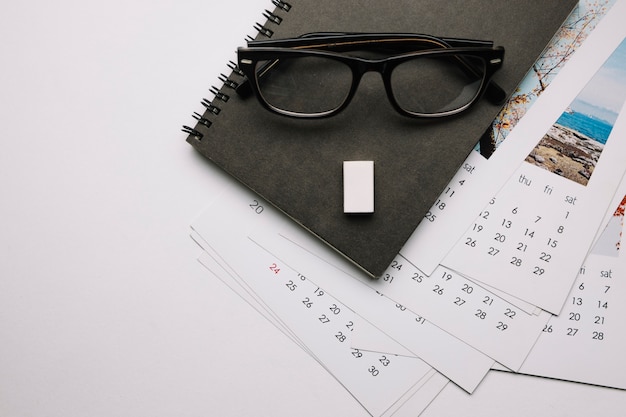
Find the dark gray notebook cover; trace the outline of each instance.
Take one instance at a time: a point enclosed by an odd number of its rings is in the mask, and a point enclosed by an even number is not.
[[[365,74],[353,101],[344,112],[332,118],[320,120],[297,120],[275,115],[263,109],[254,97],[241,100],[227,84],[219,91],[230,98],[225,102],[216,97],[212,103],[221,110],[218,116],[208,111],[202,116],[212,122],[210,128],[200,123],[194,127],[202,136],[191,135],[186,139],[195,149],[372,275],[380,276],[400,250],[497,114],[500,108],[483,99],[470,111],[456,118],[427,122],[406,118],[394,112],[386,97],[379,74]],[[273,12],[284,19],[281,24],[260,21],[273,32],[273,38],[290,37],[317,31],[388,32],[428,33],[436,36],[491,40],[506,48],[504,64],[494,79],[510,95],[576,4],[575,0],[534,0],[514,1],[488,0],[395,0],[389,1],[371,0],[349,1],[324,0],[308,1],[288,0],[293,7],[287,12],[278,8]],[[343,214],[342,162],[347,160],[373,160],[375,164],[375,213],[356,216]],[[243,78],[233,73],[229,78],[239,83]]]

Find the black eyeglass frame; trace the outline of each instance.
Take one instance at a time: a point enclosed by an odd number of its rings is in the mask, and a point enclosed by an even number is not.
[[[504,55],[504,47],[494,47],[491,41],[450,38],[438,38],[433,36],[420,34],[367,34],[345,33],[310,33],[297,38],[250,41],[247,47],[238,48],[238,66],[245,76],[247,80],[237,88],[237,93],[243,96],[253,92],[262,106],[273,113],[296,118],[322,118],[334,116],[346,108],[355,94],[362,77],[367,72],[373,71],[381,73],[387,97],[395,110],[405,116],[416,118],[440,118],[458,114],[470,108],[487,92],[487,98],[497,104],[503,103],[507,95],[491,78],[502,66]],[[471,56],[481,58],[486,64],[480,87],[472,100],[459,108],[437,113],[422,113],[409,111],[401,107],[395,99],[391,82],[391,74],[394,68],[404,62],[423,56],[450,56],[457,59],[464,69],[477,75],[476,68],[459,56]],[[273,106],[264,99],[258,84],[258,79],[271,70],[282,59],[308,56],[316,56],[340,61],[349,67],[352,72],[352,83],[343,103],[334,109],[317,113],[302,113],[285,110]],[[395,55],[373,59],[348,55],[337,51],[364,50],[379,48],[384,46]],[[258,61],[268,61],[267,65],[257,69]],[[415,50],[420,43],[422,49]]]

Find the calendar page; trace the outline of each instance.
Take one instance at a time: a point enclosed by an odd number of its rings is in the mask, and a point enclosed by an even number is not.
[[[476,197],[486,191],[489,198],[493,196],[501,184],[501,165],[492,163],[491,157],[505,140],[517,141],[515,134],[509,139],[509,134],[519,121],[545,91],[566,63],[583,42],[603,43],[602,37],[611,37],[614,30],[602,30],[603,34],[590,41],[584,41],[616,0],[597,1],[581,0],[573,13],[567,20],[543,53],[534,67],[527,75],[494,122],[492,127],[481,141],[476,152],[471,153],[432,207],[402,250],[403,255],[425,274],[430,275],[443,259],[447,252],[452,248],[467,226],[482,208],[483,200]],[[619,5],[607,25],[614,25],[626,11]],[[511,162],[521,161],[526,154],[510,155]],[[584,54],[592,54],[595,46],[591,45]],[[582,58],[577,65],[585,65],[586,59]]]
[[[215,277],[219,279],[227,286],[236,293],[247,303],[271,323],[310,355],[316,359],[315,354],[304,345],[298,338],[296,334],[289,329],[286,325],[263,301],[263,300],[246,285],[245,281],[242,280],[224,264],[220,257],[200,235],[193,230],[190,235],[195,242],[200,246],[203,252],[197,260]],[[380,339],[379,335],[373,335],[371,339]],[[393,345],[393,341],[386,341],[383,343],[388,343]]]
[[[296,335],[279,320],[277,321],[273,314],[264,304],[245,289],[245,285],[223,265],[215,257],[219,258],[199,235],[192,232],[194,240],[200,244],[205,252],[199,258],[200,263],[204,266],[219,279],[232,289],[266,318],[274,324],[297,344],[301,348],[311,356],[333,376],[333,370],[327,367],[316,355],[314,350],[310,349],[299,340]],[[445,387],[449,381],[445,376],[431,368],[415,385],[384,413],[380,417],[412,417],[420,415]],[[361,333],[367,333],[366,340],[371,343],[378,344],[389,347],[389,351],[377,356],[382,359],[395,356],[394,351],[402,351],[403,347],[381,334],[379,330],[371,326],[354,326],[350,335],[353,339]],[[365,351],[351,347],[351,352],[359,358]],[[400,356],[409,356],[419,360],[415,355],[408,354]],[[339,379],[339,383],[347,389],[345,384]],[[413,368],[408,368],[405,372],[411,372]],[[311,348],[316,349],[317,344]]]
[[[341,271],[307,253],[296,253],[302,249],[277,235],[278,230],[290,230],[325,248],[321,243],[295,225],[281,214],[246,190],[234,189],[229,190],[193,224],[193,228],[212,248],[233,273],[251,289],[255,299],[262,299],[274,314],[275,320],[282,322],[285,315],[293,319],[293,314],[278,314],[276,309],[271,307],[274,303],[282,309],[288,307],[299,308],[307,296],[290,305],[284,302],[302,291],[295,291],[303,285],[296,285],[293,292],[278,293],[283,298],[268,299],[262,295],[264,282],[247,282],[246,277],[252,276],[253,271],[242,272],[241,259],[263,258],[270,256],[282,260],[300,275],[299,279],[314,282],[321,294],[334,298],[334,302],[341,311],[349,309],[380,330],[391,336],[394,340],[468,391],[473,391],[495,362],[484,354],[381,294]],[[253,239],[256,245],[243,245],[234,239]],[[310,303],[318,297],[308,296]],[[302,258],[306,261],[306,265],[299,265]],[[449,346],[445,351],[438,346]],[[304,323],[300,331],[306,332]],[[295,252],[299,259],[292,259]]]
[[[562,112],[560,116],[543,134],[534,136],[536,145],[498,193],[483,210],[442,263],[448,267],[526,301],[554,314],[559,313],[578,270],[593,241],[604,214],[620,181],[626,166],[626,112],[620,112],[626,98],[626,42],[621,42],[586,85]]]
[[[420,379],[389,408],[380,417],[392,416],[397,417],[418,415],[428,406],[447,384],[449,380],[435,370],[431,368],[423,376],[415,375],[413,376]],[[332,375],[337,379],[340,384],[350,392],[350,386],[345,384],[341,379],[342,372],[336,373],[332,363],[330,367],[322,361],[324,356],[317,357],[316,352],[320,344],[315,344],[310,348],[296,337],[293,341],[312,357]],[[399,349],[397,345],[371,326],[355,323],[350,334],[351,338],[363,331],[368,333],[370,339],[386,345],[396,346],[394,350]],[[212,272],[221,268],[209,254],[210,249],[199,257],[200,263]],[[377,357],[382,366],[389,366],[390,359],[398,355],[386,352],[376,355],[369,355],[370,359]],[[363,359],[368,352],[349,347],[350,351],[354,358]],[[365,395],[363,388],[351,393],[362,406],[366,407],[367,403],[359,400],[358,395]],[[218,277],[224,282],[237,279],[227,273]],[[279,327],[284,333],[293,338],[296,334],[286,327]],[[416,371],[412,366],[404,369],[407,373]],[[370,415],[377,415],[375,410],[367,410]],[[413,355],[412,357],[416,362],[421,360]],[[333,343],[330,339],[320,343]],[[327,347],[323,352],[328,352]],[[400,372],[397,368],[394,372]]]
[[[430,379],[433,375],[433,369],[418,358],[366,352],[351,348],[350,339],[352,334],[362,328],[370,326],[338,301],[318,287],[313,288],[311,283],[294,271],[290,271],[277,265],[268,272],[269,281],[259,281],[258,273],[265,268],[253,270],[255,274],[242,282],[264,301],[269,301],[266,306],[280,318],[280,327],[334,376],[371,415],[378,416],[391,415],[398,411],[406,402],[411,400]],[[324,303],[308,301],[302,304],[304,308],[292,308],[301,300],[297,300],[292,304],[286,303],[280,291],[295,292],[299,286],[301,291],[307,284],[311,284],[310,292],[312,297],[324,298]],[[211,248],[204,248],[208,250],[200,258],[200,262],[212,271],[220,268],[214,258],[209,256]],[[262,252],[248,259],[247,265],[253,268],[256,261],[266,267]],[[243,251],[241,255],[246,255],[245,246],[255,244],[247,238],[240,241],[232,241]],[[370,337],[381,338],[387,337],[381,332],[369,331]],[[228,261],[220,256],[220,259],[228,269]],[[268,259],[276,260],[268,254]],[[271,302],[278,298],[281,302]]]
[[[529,374],[617,388],[626,389],[626,364],[623,359],[623,355],[626,350],[626,336],[623,330],[623,320],[626,315],[626,284],[626,257],[623,252],[622,243],[624,224],[624,209],[626,205],[626,195],[622,194],[623,198],[591,252],[587,257],[566,300],[565,306],[560,316],[552,318],[545,327],[536,345],[519,372]]]
[[[431,368],[421,378],[418,374],[413,376],[419,378],[414,385],[380,416],[382,417],[391,416],[397,417],[418,415],[428,406],[447,384],[449,380],[435,370]],[[343,387],[350,391],[350,386],[345,384],[340,378],[343,372],[335,373],[335,368],[323,362],[324,355],[317,357],[316,352],[320,344],[314,344],[311,349],[298,339],[295,333],[280,323],[279,328],[332,375],[336,378]],[[353,330],[349,336],[353,337],[363,331],[368,333],[370,339],[389,346],[395,346],[394,350],[401,349],[390,339],[382,340],[386,337],[370,326],[354,323]],[[238,280],[231,275],[224,272],[221,266],[209,255],[210,249],[199,257],[200,263],[213,273],[217,270],[222,270],[219,277],[225,283],[232,279]],[[398,355],[386,352],[376,355],[368,355],[372,357],[377,357],[383,366],[389,366],[389,359]],[[363,358],[367,352],[349,347],[350,351],[354,358]],[[351,393],[362,406],[366,407],[368,402],[361,402],[357,396],[364,395],[364,390],[360,389]],[[404,368],[404,372],[415,372],[415,367]],[[377,415],[375,410],[366,410],[372,415]],[[412,355],[413,360],[421,362],[419,358]],[[327,340],[321,343],[333,343]],[[330,349],[324,349],[325,353]]]

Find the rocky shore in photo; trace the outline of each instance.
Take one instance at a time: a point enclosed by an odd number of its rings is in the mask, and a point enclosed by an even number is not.
[[[554,124],[526,159],[526,161],[556,174],[574,181],[583,185],[587,184],[600,157],[604,145],[589,137],[567,127]]]

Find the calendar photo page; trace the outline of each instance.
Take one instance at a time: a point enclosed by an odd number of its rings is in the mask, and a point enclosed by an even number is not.
[[[555,314],[560,312],[577,271],[590,247],[606,210],[622,177],[626,163],[626,112],[621,111],[626,99],[626,42],[622,41],[572,101],[568,103],[554,123],[539,136],[535,136],[535,145],[498,193],[491,199],[442,263],[473,280],[479,281]]]
[[[511,133],[518,124],[547,91],[556,87],[550,86],[563,69],[574,91],[593,70],[588,61],[597,59],[595,52],[601,50],[607,51],[611,48],[602,45],[606,42],[613,43],[620,32],[619,23],[620,5],[615,5],[616,10],[612,9],[615,0],[592,1],[585,0],[580,2],[508,101],[476,147],[475,151],[470,154],[434,204],[403,249],[403,254],[426,275],[431,274],[460,237],[463,230],[481,210],[483,200],[476,197],[487,195],[490,199],[503,184],[506,177],[500,163],[493,160],[504,159],[514,166],[526,156],[524,152],[501,151],[501,146],[506,142],[525,142],[525,138]],[[504,158],[493,158],[499,152],[507,154]],[[570,58],[575,62],[569,65]]]

